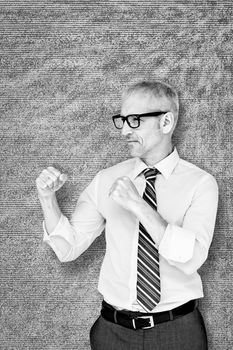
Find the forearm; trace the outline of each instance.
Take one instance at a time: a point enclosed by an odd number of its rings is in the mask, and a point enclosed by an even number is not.
[[[45,220],[44,241],[54,250],[60,261],[64,262],[73,260],[80,256],[92,243],[96,237],[100,235],[104,228],[105,221],[103,217],[97,209],[97,203],[95,202],[96,194],[95,195],[96,183],[99,180],[97,175],[82,193],[77,201],[75,209],[69,219],[61,212],[55,196],[50,198],[49,200],[42,200],[41,204],[44,212]]]
[[[57,201],[56,194],[54,193],[53,195],[46,197],[40,197],[39,195],[39,198],[43,212],[45,225],[46,230],[49,235],[53,230],[54,230],[58,223],[62,214]]]
[[[137,206],[137,216],[139,220],[143,225],[154,241],[157,245],[160,253],[171,265],[175,266],[186,274],[190,274],[198,270],[207,258],[208,251],[208,247],[206,247],[197,240],[194,233],[181,227],[170,225],[155,211],[150,207],[147,208],[147,204],[141,203],[143,204]]]
[[[134,213],[141,223],[145,228],[152,238],[157,245],[159,245],[161,240],[162,240],[164,233],[168,224],[161,216],[161,215],[150,206],[142,199],[137,202],[137,203],[134,208]]]

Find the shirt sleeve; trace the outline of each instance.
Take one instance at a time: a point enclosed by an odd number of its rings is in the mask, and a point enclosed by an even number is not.
[[[191,274],[198,270],[207,258],[209,249],[213,236],[217,210],[218,198],[218,187],[216,181],[213,176],[207,174],[201,180],[196,189],[189,207],[185,214],[182,226],[180,226],[169,224],[168,225],[159,246],[159,252],[170,264],[175,266],[187,274]]]
[[[95,239],[98,236],[102,233],[105,224],[105,220],[98,209],[98,205],[97,192],[100,173],[99,172],[93,180],[80,196],[75,209],[70,220],[62,214],[58,223],[54,230],[48,235],[44,224],[43,222],[44,234],[43,241],[49,245],[53,249],[60,261],[65,262],[74,260],[84,252],[91,244]]]

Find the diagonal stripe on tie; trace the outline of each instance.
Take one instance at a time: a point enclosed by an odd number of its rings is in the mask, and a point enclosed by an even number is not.
[[[159,278],[159,266],[158,261],[156,261],[154,257],[153,257],[144,250],[141,249],[141,247],[139,247],[138,255],[138,259],[140,259],[143,263],[147,265],[148,267],[152,272],[157,274],[157,278]]]
[[[140,287],[138,287],[137,292],[137,300],[140,305],[148,312],[153,309],[154,302],[151,302],[150,298],[149,298],[143,293],[145,292],[141,290]]]
[[[146,278],[153,280],[154,280],[157,285],[161,284],[160,283],[160,277],[159,273],[158,268],[155,268],[148,264],[147,265],[147,260],[143,259],[140,255],[140,258],[138,259],[140,263],[138,267],[138,271],[141,270],[143,270],[145,273]]]
[[[157,260],[159,259],[159,255],[157,249],[154,249],[155,247],[153,243],[149,240],[148,241],[148,237],[144,235],[144,233],[140,231],[139,240],[139,242],[140,246],[151,252],[151,254],[155,256],[157,259]]]
[[[139,278],[138,285],[138,290],[139,288],[142,294],[143,292],[144,298],[147,298],[149,302],[154,304],[156,302],[157,304],[160,298],[160,294],[156,294],[150,287],[149,285],[144,283]]]
[[[140,285],[138,285],[138,290],[137,288],[138,294],[138,300],[145,310],[149,312],[150,311],[154,308],[154,304],[159,302],[160,297],[152,296],[151,298],[150,295],[147,294],[149,293],[145,293],[145,287]]]
[[[144,276],[142,276],[139,272],[138,277],[138,286],[145,288],[146,288],[146,293],[153,299],[154,297],[157,301],[160,296],[160,291],[155,287],[157,286],[152,285],[146,280]]]
[[[152,238],[143,225],[139,222],[138,258],[137,263],[137,300],[140,305],[148,312],[154,309],[160,300],[160,282],[159,259],[159,254],[154,242]],[[155,210],[157,210],[156,194],[154,185],[156,177],[158,173],[158,169],[147,169],[143,172],[146,179],[146,186],[145,190],[143,194],[143,199]]]
[[[153,260],[153,264],[156,264],[158,267],[158,256],[157,252],[154,251],[152,247],[150,247],[146,244],[140,240],[140,243],[138,249],[138,256],[140,256],[140,254],[147,256],[149,256],[148,259],[152,259]]]
[[[148,242],[154,246],[154,242],[155,243],[152,238],[147,231],[144,226],[140,223],[139,224],[139,230],[142,235],[148,240]]]
[[[155,196],[155,192],[156,193],[154,189],[151,187],[149,186],[153,186],[149,183],[147,183],[147,186],[145,190],[145,193],[149,195],[148,196],[152,198],[152,200]]]
[[[158,292],[150,286],[150,284],[142,278],[141,279],[139,274],[138,279],[138,287],[142,288],[141,289],[141,291],[143,291],[145,295],[147,295],[151,300],[153,303],[153,300],[158,301],[160,297],[160,293]],[[145,292],[146,289],[146,294]]]
[[[156,192],[151,190],[151,189],[146,187],[146,188],[143,195],[143,199],[147,202],[153,207],[151,208],[157,209],[156,196]]]
[[[140,222],[139,225],[139,230],[147,239],[149,241],[154,243],[154,241],[153,240],[144,227]]]
[[[143,294],[144,299],[146,299],[151,303],[154,305],[155,302],[158,303],[160,299],[160,293],[154,293],[152,289],[149,288],[151,287],[146,284],[142,283],[139,276],[138,286],[137,286],[139,291],[140,289],[140,294]]]
[[[152,277],[152,275],[149,276],[150,271],[149,271],[148,267],[143,265],[142,263],[138,268],[138,273],[142,275],[147,275],[147,278],[150,284],[154,285],[157,289],[159,292],[160,290],[160,281],[154,274],[154,277]]]
[[[158,264],[158,254],[157,250],[155,246],[150,244],[149,242],[145,243],[141,237],[140,238],[141,234],[140,234],[139,238],[138,253],[143,253],[150,256],[150,258]]]
[[[156,268],[150,264],[148,264],[148,261],[141,256],[138,259],[138,272],[141,271],[144,273],[145,278],[147,278],[149,282],[150,280],[155,282],[157,284],[156,288],[158,289],[158,288],[160,284],[160,278],[158,268]]]
[[[143,197],[146,201],[149,205],[150,204],[153,209],[156,209],[157,207],[155,202],[153,198],[151,196],[150,197],[148,193],[145,193]]]
[[[153,185],[153,182],[147,181],[148,188],[150,188],[154,193],[155,191],[155,189]]]

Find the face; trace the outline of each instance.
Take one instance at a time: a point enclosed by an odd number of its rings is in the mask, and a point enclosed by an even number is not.
[[[160,128],[160,122],[162,115],[157,117],[149,117],[141,118],[140,122],[140,126],[136,129],[132,128],[125,122],[122,130],[122,134],[126,139],[129,149],[130,153],[132,157],[138,157],[144,159],[151,158],[161,144],[164,137],[163,133]],[[164,101],[160,99],[152,98],[147,95],[139,93],[134,93],[125,99],[122,104],[121,115],[126,116],[132,114],[137,114],[148,113],[154,111],[166,110],[167,106],[164,105]]]

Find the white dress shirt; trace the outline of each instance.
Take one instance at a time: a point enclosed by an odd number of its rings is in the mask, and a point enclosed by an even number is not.
[[[159,312],[172,309],[192,299],[203,297],[203,291],[201,279],[197,271],[207,258],[208,252],[212,239],[217,211],[218,193],[217,183],[212,175],[184,160],[180,159],[176,149],[172,153],[154,166],[161,172],[156,179],[155,186],[157,197],[157,209],[159,213],[166,221],[168,225],[158,248],[160,258],[161,300],[152,312]],[[116,203],[109,196],[109,191],[116,178],[127,175],[133,182],[142,197],[146,183],[144,176],[141,172],[148,166],[138,158],[133,158],[99,172],[80,196],[73,214],[69,221],[63,214],[54,230],[48,235],[44,225],[44,240],[55,252],[60,261],[64,262],[73,260],[80,256],[102,232],[105,227],[106,243],[106,252],[100,273],[98,289],[108,303],[120,309],[145,311],[136,301],[138,229],[139,221],[133,214]]]

